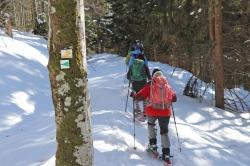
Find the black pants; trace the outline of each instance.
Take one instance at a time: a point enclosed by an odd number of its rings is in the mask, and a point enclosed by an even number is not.
[[[132,90],[136,92],[136,93],[140,91],[144,86],[147,82],[146,80],[141,80],[143,81],[133,81],[132,84]]]

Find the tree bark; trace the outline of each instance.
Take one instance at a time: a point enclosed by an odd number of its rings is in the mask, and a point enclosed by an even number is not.
[[[93,142],[91,134],[90,107],[90,101],[88,93],[87,80],[86,46],[85,36],[84,7],[83,0],[49,0],[49,54],[50,54],[48,66],[52,92],[53,101],[55,109],[56,127],[57,125],[56,136],[57,142],[58,144],[56,154],[56,166],[91,166],[93,163]],[[61,56],[60,51],[67,48],[68,49],[72,49],[73,58],[69,58],[70,68],[68,69],[61,69],[60,64]]]
[[[210,1],[210,36],[212,43],[212,49],[211,54],[212,52],[213,66],[214,75],[215,87],[215,105],[216,107],[224,109],[224,73],[223,60],[222,41],[222,9],[221,0],[212,0],[214,1]]]
[[[37,0],[33,0],[32,3],[32,16],[33,26],[33,30],[34,30],[38,27],[37,23],[38,24],[37,18],[38,14],[37,4]]]

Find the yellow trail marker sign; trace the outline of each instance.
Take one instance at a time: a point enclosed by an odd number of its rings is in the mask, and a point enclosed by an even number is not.
[[[65,49],[61,50],[61,58],[64,59],[72,58],[73,57],[72,53],[72,49]]]

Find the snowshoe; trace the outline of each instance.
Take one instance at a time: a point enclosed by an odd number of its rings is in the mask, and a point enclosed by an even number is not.
[[[165,166],[172,166],[172,162],[170,158],[174,156],[164,155],[163,154],[159,156],[159,159],[163,161],[164,165]]]
[[[157,150],[157,145],[148,145],[148,146],[146,150],[149,154],[150,156],[154,158],[158,158],[159,156],[159,152]]]

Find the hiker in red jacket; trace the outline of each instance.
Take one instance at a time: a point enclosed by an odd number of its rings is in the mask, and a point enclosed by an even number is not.
[[[146,114],[148,121],[148,126],[149,144],[146,151],[153,152],[155,156],[156,154],[158,157],[159,153],[157,151],[157,140],[156,123],[157,119],[159,124],[160,129],[162,148],[162,159],[165,161],[169,161],[170,163],[170,142],[168,134],[168,127],[171,114],[171,106],[172,102],[176,102],[177,100],[175,92],[172,89],[168,83],[161,70],[157,68],[153,70],[152,75],[152,81],[148,82],[138,93],[134,94],[134,98],[137,100],[146,100],[148,101],[145,110],[146,108]],[[157,89],[158,83],[160,83],[161,81],[164,85],[165,90],[159,90],[160,88]],[[158,100],[160,103],[156,104]]]

